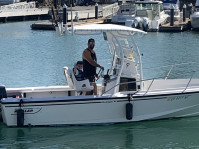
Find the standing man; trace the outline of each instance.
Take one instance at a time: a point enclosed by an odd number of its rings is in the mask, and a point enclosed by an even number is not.
[[[95,77],[99,77],[98,76],[96,73],[96,68],[98,67],[103,70],[104,70],[104,67],[100,66],[97,62],[97,59],[95,51],[93,50],[95,45],[95,43],[94,38],[93,40],[92,38],[88,40],[88,48],[86,48],[83,52],[82,59],[83,57],[83,70],[84,76],[87,80],[88,78],[90,83],[91,82],[93,84],[94,88],[94,90],[90,92],[87,92],[86,95],[93,95],[91,94],[97,95],[97,87],[95,81]]]

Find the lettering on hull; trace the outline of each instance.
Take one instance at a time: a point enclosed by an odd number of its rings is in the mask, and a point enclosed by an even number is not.
[[[187,99],[192,95],[183,95],[181,96],[169,97],[168,96],[167,101],[171,101],[182,100]]]
[[[39,110],[40,112],[42,108],[21,108],[24,110],[24,114],[34,114],[39,112]],[[11,115],[16,115],[17,114],[17,110],[19,109],[15,109],[13,114]]]

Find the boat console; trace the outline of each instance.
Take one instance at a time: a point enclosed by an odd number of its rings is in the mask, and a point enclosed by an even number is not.
[[[141,62],[141,58],[138,50],[137,47],[134,42],[133,36],[129,35],[130,38],[131,36],[131,40],[126,40],[128,39],[123,37],[128,35],[122,33],[116,32],[109,33],[109,32],[103,32],[104,38],[108,45],[110,54],[113,56],[113,60],[111,62],[111,67],[109,70],[108,75],[111,77],[107,80],[104,80],[103,83],[104,89],[103,93],[106,94],[114,94],[118,92],[135,91],[135,92],[139,90],[140,88],[140,83],[142,76]]]

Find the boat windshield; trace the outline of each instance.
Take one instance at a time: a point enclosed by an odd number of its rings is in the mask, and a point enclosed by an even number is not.
[[[154,4],[148,3],[150,4],[144,3],[139,3],[137,4],[136,5],[136,10],[154,10],[158,11],[159,9],[159,4]]]

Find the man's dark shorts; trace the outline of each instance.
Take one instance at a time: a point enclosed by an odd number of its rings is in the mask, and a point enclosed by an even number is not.
[[[95,82],[95,76],[88,76],[90,77],[86,77],[86,79],[89,79],[89,82]]]

